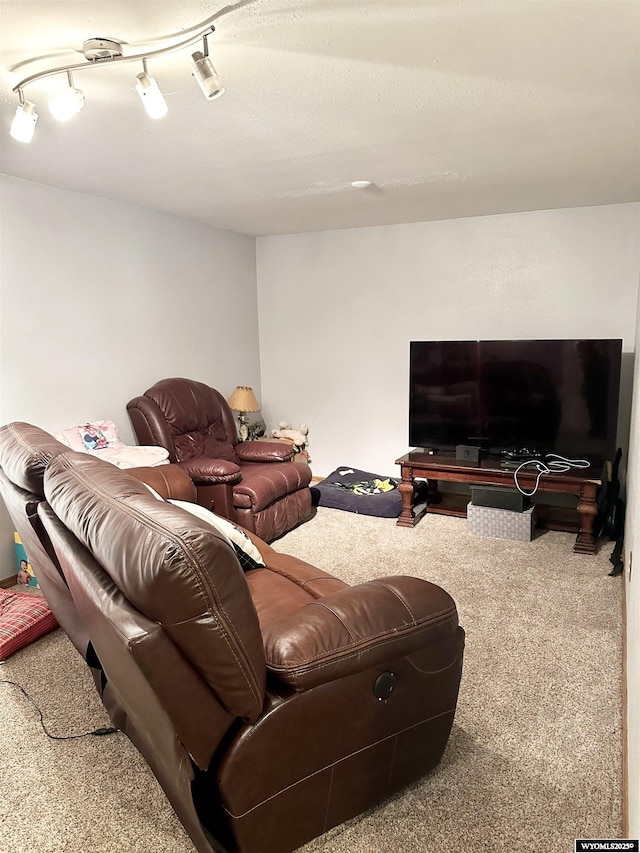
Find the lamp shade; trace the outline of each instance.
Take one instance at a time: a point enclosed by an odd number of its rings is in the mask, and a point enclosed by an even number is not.
[[[228,400],[229,405],[232,410],[240,412],[256,412],[260,411],[260,407],[257,401],[254,393],[251,387],[245,386],[237,386]]]

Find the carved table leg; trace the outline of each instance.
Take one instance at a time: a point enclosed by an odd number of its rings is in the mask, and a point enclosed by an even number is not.
[[[414,499],[414,483],[413,470],[411,466],[401,466],[401,481],[398,487],[402,501],[402,510],[400,515],[397,520],[397,525],[405,527],[414,527],[418,522],[424,513],[424,510],[417,514],[414,511],[413,505]]]
[[[592,555],[596,553],[596,544],[593,529],[594,522],[597,515],[596,494],[597,488],[595,484],[591,483],[586,483],[582,490],[577,508],[580,526],[578,535],[573,549],[575,553],[588,554]]]

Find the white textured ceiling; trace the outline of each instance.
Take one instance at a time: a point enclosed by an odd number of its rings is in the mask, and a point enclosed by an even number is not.
[[[169,105],[169,115],[155,122],[146,116],[133,85],[140,65],[125,63],[75,72],[75,85],[86,93],[86,108],[67,124],[59,124],[48,114],[47,99],[67,83],[64,75],[35,83],[24,90],[40,115],[33,142],[26,146],[8,136],[18,99],[11,90],[18,80],[43,68],[82,60],[81,47],[86,38],[108,35],[130,46],[184,30],[224,9],[226,4],[199,0],[0,0],[0,169],[7,174],[192,218],[217,227],[253,234],[274,234],[640,200],[640,0],[274,0],[229,2],[209,41],[211,56],[227,90],[220,99],[207,103],[190,74],[190,49],[150,62],[149,72],[157,78]],[[374,182],[373,188],[358,191],[349,185],[360,178]]]

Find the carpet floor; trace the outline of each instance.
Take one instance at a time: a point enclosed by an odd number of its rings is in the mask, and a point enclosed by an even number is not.
[[[454,727],[442,762],[430,775],[384,803],[300,848],[305,853],[472,853],[478,851],[534,853],[573,851],[575,838],[621,837],[622,579],[609,577],[611,543],[604,543],[595,557],[574,554],[572,535],[540,531],[530,543],[470,536],[463,519],[429,515],[414,529],[397,528],[394,519],[379,519],[320,508],[315,518],[273,545],[353,583],[393,574],[417,575],[444,586],[456,600],[467,640],[460,696]],[[15,686],[0,683],[0,853],[193,853],[194,849],[143,759],[123,734],[52,742],[42,732],[35,709]],[[0,668],[0,678],[19,682],[41,707],[48,730],[55,735],[80,734],[109,723],[86,668],[62,631],[57,630],[8,659]]]

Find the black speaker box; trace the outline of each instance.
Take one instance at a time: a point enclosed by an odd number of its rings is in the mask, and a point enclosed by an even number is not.
[[[472,505],[510,510],[517,512],[522,512],[526,510],[530,507],[530,501],[529,497],[522,494],[516,489],[504,489],[499,487],[489,486],[471,486],[471,501]]]
[[[464,445],[456,445],[456,459],[461,460],[475,462],[479,462],[481,455],[481,447]]]

